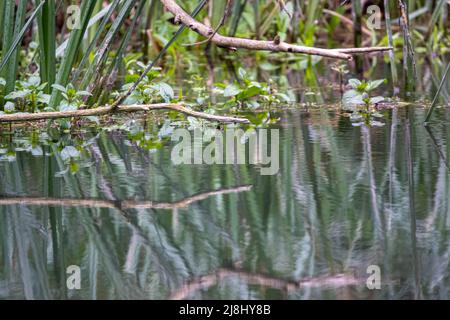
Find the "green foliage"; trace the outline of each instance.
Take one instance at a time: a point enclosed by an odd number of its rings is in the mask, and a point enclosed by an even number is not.
[[[289,102],[289,99],[286,95],[276,92],[270,84],[262,83],[251,79],[247,72],[242,68],[240,68],[238,73],[241,81],[240,83],[236,82],[226,85],[217,82],[216,87],[222,90],[223,96],[228,99],[228,104],[238,103],[243,106],[254,108],[260,107],[260,102],[269,104],[276,103],[281,103],[284,99],[284,102]]]
[[[352,120],[354,125],[360,125],[363,123],[374,125],[375,127],[383,124],[376,119],[384,117],[372,108],[386,99],[382,96],[372,96],[371,93],[384,83],[387,83],[385,79],[369,81],[354,79],[350,79],[349,82],[351,89],[345,92],[343,96],[343,103],[344,109],[353,111]]]
[[[135,104],[149,104],[157,102],[164,102],[169,103],[175,100],[175,93],[171,86],[166,83],[161,81],[155,83],[154,80],[160,76],[160,70],[156,69],[152,69],[131,94],[123,103],[128,105]],[[134,84],[139,77],[140,76],[132,71],[126,77],[125,79],[127,83],[123,85],[120,91],[115,93],[114,96],[117,97],[126,92],[135,85]],[[146,68],[141,62],[135,61],[135,64],[140,68]]]
[[[43,109],[49,103],[50,95],[43,93],[48,83],[41,83],[41,80],[39,76],[31,76],[25,81],[17,81],[16,85],[13,91],[4,97],[6,101],[13,102],[17,106],[15,109],[23,111],[35,112],[35,111]]]
[[[84,91],[77,91],[71,83],[66,87],[56,84],[52,84],[52,88],[60,92],[63,98],[59,105],[58,110],[61,111],[73,111],[77,110],[84,105],[83,97],[91,96],[91,93]],[[54,111],[50,106],[46,111]]]

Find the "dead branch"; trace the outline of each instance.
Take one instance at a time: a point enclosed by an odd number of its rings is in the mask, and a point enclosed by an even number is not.
[[[223,116],[216,115],[195,111],[180,104],[173,104],[161,103],[163,104],[139,105],[121,105],[116,108],[113,106],[100,107],[91,109],[87,109],[72,111],[60,111],[50,112],[30,113],[0,114],[0,122],[14,122],[33,121],[54,119],[93,116],[97,116],[104,115],[115,112],[138,112],[140,111],[145,112],[157,110],[174,110],[193,117],[202,118],[210,121],[228,123],[237,123],[250,124],[249,120],[242,118]]]
[[[188,14],[173,0],[161,0],[162,3],[166,8],[170,12],[175,16],[175,21],[183,24],[187,26],[192,30],[209,39],[218,46],[230,48],[240,48],[252,50],[259,50],[277,52],[285,52],[315,55],[332,58],[350,60],[353,58],[349,53],[360,53],[392,50],[392,48],[372,48],[326,49],[302,46],[290,44],[280,41],[264,41],[233,37],[223,36],[216,32],[211,28],[199,22]]]

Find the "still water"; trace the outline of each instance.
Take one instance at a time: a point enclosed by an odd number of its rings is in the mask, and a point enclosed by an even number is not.
[[[272,176],[262,176],[257,165],[173,165],[170,156],[174,143],[130,138],[130,132],[117,131],[53,137],[47,134],[1,135],[0,192],[0,298],[59,299],[361,299],[397,298],[402,299],[450,298],[450,183],[447,140],[450,136],[448,121],[450,114],[439,110],[436,115],[444,120],[428,131],[422,124],[426,111],[422,108],[404,107],[387,113],[384,127],[354,127],[348,118],[336,111],[289,109],[278,114],[280,121],[271,127],[280,129],[279,172]],[[372,290],[367,287],[368,267],[380,270],[381,288]],[[80,267],[80,290],[68,289],[74,284],[70,266]]]

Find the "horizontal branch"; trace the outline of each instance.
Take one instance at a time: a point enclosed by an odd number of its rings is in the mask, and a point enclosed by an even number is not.
[[[295,45],[277,40],[271,41],[265,41],[242,38],[223,36],[216,32],[211,28],[199,22],[188,14],[173,0],[161,0],[162,3],[166,8],[170,12],[175,16],[175,21],[183,24],[189,27],[190,29],[207,38],[212,42],[219,46],[231,48],[240,48],[252,50],[259,50],[277,52],[284,52],[297,53],[311,55],[316,55],[331,58],[350,60],[352,59],[351,53],[361,53],[392,50],[389,48],[384,47],[380,48],[359,48],[337,49],[327,49],[303,46]]]
[[[149,201],[142,201],[130,200],[118,201],[94,199],[83,199],[61,198],[29,197],[4,197],[0,198],[0,206],[11,205],[44,206],[55,206],[97,208],[104,208],[125,210],[130,209],[175,209],[188,207],[192,203],[206,199],[213,196],[225,194],[238,193],[251,190],[253,185],[245,185],[232,188],[216,190],[197,194],[172,203]]]
[[[0,115],[0,122],[10,122],[33,121],[77,117],[96,116],[104,115],[115,112],[145,112],[157,110],[174,110],[193,117],[202,118],[211,121],[227,123],[241,123],[246,124],[250,123],[248,119],[242,118],[214,115],[202,112],[195,111],[180,104],[169,104],[164,103],[160,104],[140,105],[123,105],[116,108],[112,106],[100,107],[91,109],[87,109],[72,111],[59,111],[51,112],[29,113],[4,114]]]
[[[212,37],[210,41],[220,46],[231,48],[240,48],[252,50],[260,50],[278,52],[285,52],[300,53],[312,55],[318,55],[333,58],[350,60],[351,56],[345,53],[335,52],[325,49],[294,45],[279,41],[264,41],[241,38],[223,36],[218,33],[215,34],[213,29],[199,22],[188,14],[173,0],[161,0],[162,3],[166,8],[170,12],[175,16],[175,22],[181,22],[192,30],[207,38]]]

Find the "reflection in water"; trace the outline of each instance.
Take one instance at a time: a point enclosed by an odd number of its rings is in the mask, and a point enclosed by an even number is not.
[[[367,298],[450,298],[449,273],[450,254],[449,229],[449,175],[447,159],[450,151],[446,144],[450,132],[445,125],[434,127],[431,135],[421,124],[426,111],[412,108],[392,111],[386,125],[381,128],[352,127],[349,120],[333,111],[286,111],[280,114],[280,172],[274,176],[261,176],[257,167],[249,165],[173,165],[170,160],[171,145],[162,146],[148,138],[146,144],[137,143],[129,134],[116,131],[87,136],[50,138],[44,135],[1,137],[0,188],[0,298],[164,299],[207,298],[233,299],[274,298],[304,299],[311,298],[338,299]],[[68,290],[66,286],[66,268],[71,265],[81,266],[81,290]],[[367,267],[377,264],[381,270],[381,290],[370,290],[366,287]]]

